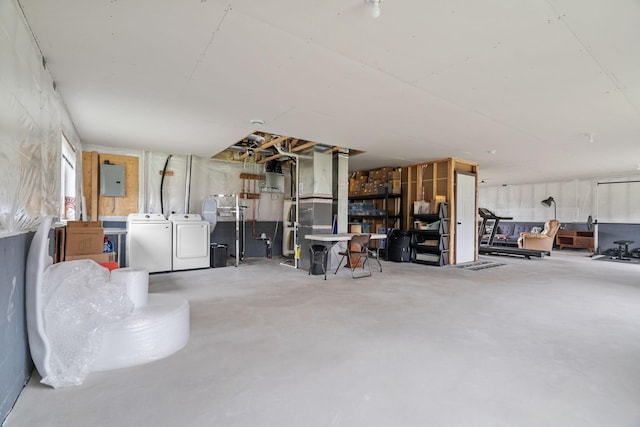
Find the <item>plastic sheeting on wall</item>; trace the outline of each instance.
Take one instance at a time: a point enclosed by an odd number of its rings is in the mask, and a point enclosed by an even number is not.
[[[203,200],[212,195],[223,194],[237,194],[243,191],[240,176],[242,172],[259,174],[264,173],[263,165],[257,165],[250,163],[217,160],[193,156],[192,160],[191,183],[189,206],[190,213],[201,213]],[[147,211],[151,213],[162,213],[168,215],[172,213],[184,213],[185,185],[186,179],[187,155],[172,155],[167,166],[168,173],[164,180],[163,187],[163,210],[160,203],[160,188],[163,170],[168,154],[156,153],[146,153],[146,191]],[[245,213],[245,220],[274,221],[282,220],[283,194],[279,193],[264,193],[257,199],[241,199],[241,204],[247,206]],[[232,220],[234,218],[220,218],[221,221]]]
[[[640,175],[637,175],[599,181],[596,185],[597,210],[594,216],[599,222],[608,223],[636,223],[640,222]]]
[[[118,149],[87,144],[86,150],[110,154],[117,154],[140,157],[141,167],[139,211],[149,213],[163,213],[167,216],[172,213],[184,213],[187,155],[182,154],[172,155],[167,165],[167,173],[163,185],[163,210],[160,203],[160,188],[163,168],[169,154],[127,149]],[[242,190],[242,182],[239,174],[243,172],[259,174],[264,174],[264,166],[246,162],[219,160],[193,156],[192,159],[189,213],[202,213],[202,203],[205,198],[220,194],[239,194]],[[262,193],[259,199],[241,199],[241,205],[247,206],[245,219],[261,221],[281,221],[282,217],[284,193]],[[290,187],[290,175],[286,165],[282,165],[285,179],[285,193]],[[221,217],[220,221],[233,221],[235,218]]]
[[[588,215],[595,216],[594,195],[594,185],[592,180],[571,180],[573,181],[515,185],[486,187],[480,187],[478,193],[478,206],[490,209],[500,216],[512,217],[516,221],[545,221],[554,217],[554,207],[542,206],[541,201],[551,196],[556,201],[557,218],[562,222],[586,222]]]
[[[71,144],[76,148],[80,145],[63,103],[53,86],[53,81],[48,71],[43,65],[42,57],[19,7],[14,0],[0,1],[0,56],[2,60],[0,73],[0,235],[33,229],[45,214],[58,215],[61,201],[60,190],[61,133],[63,128]]]

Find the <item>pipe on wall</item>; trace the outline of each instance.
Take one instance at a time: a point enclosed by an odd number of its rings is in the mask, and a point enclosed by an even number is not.
[[[169,154],[166,160],[163,168],[161,180],[160,185],[160,202],[161,212],[164,216],[164,204],[163,200],[164,180],[167,172],[168,164],[173,154]]]
[[[186,214],[190,213],[189,211],[190,197],[191,183],[192,161],[192,154],[187,155],[186,168],[185,189],[184,212]]]

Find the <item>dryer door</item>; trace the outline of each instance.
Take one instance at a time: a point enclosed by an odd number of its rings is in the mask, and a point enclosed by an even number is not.
[[[175,256],[180,259],[201,258],[208,258],[209,250],[209,238],[208,223],[202,221],[195,223],[176,223],[174,236],[175,242]]]

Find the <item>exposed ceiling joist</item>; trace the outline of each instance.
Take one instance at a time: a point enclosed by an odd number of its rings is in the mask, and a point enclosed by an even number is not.
[[[312,147],[317,143],[313,142],[308,142],[301,145],[296,146],[292,148],[291,147],[291,152],[297,152],[305,150],[307,148]]]
[[[273,160],[275,160],[281,157],[282,157],[282,155],[278,153],[278,154],[273,155],[262,159],[256,162],[258,164],[263,164]]]

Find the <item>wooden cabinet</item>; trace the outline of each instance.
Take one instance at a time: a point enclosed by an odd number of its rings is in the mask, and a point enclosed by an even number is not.
[[[449,242],[449,230],[448,207],[447,203],[442,202],[439,205],[437,214],[417,214],[412,212],[411,216],[412,220],[411,233],[411,258],[412,262],[440,266],[448,264]]]
[[[578,248],[587,249],[593,253],[594,251],[594,236],[593,231],[567,230],[558,230],[556,237],[556,244],[560,249],[567,248]]]

